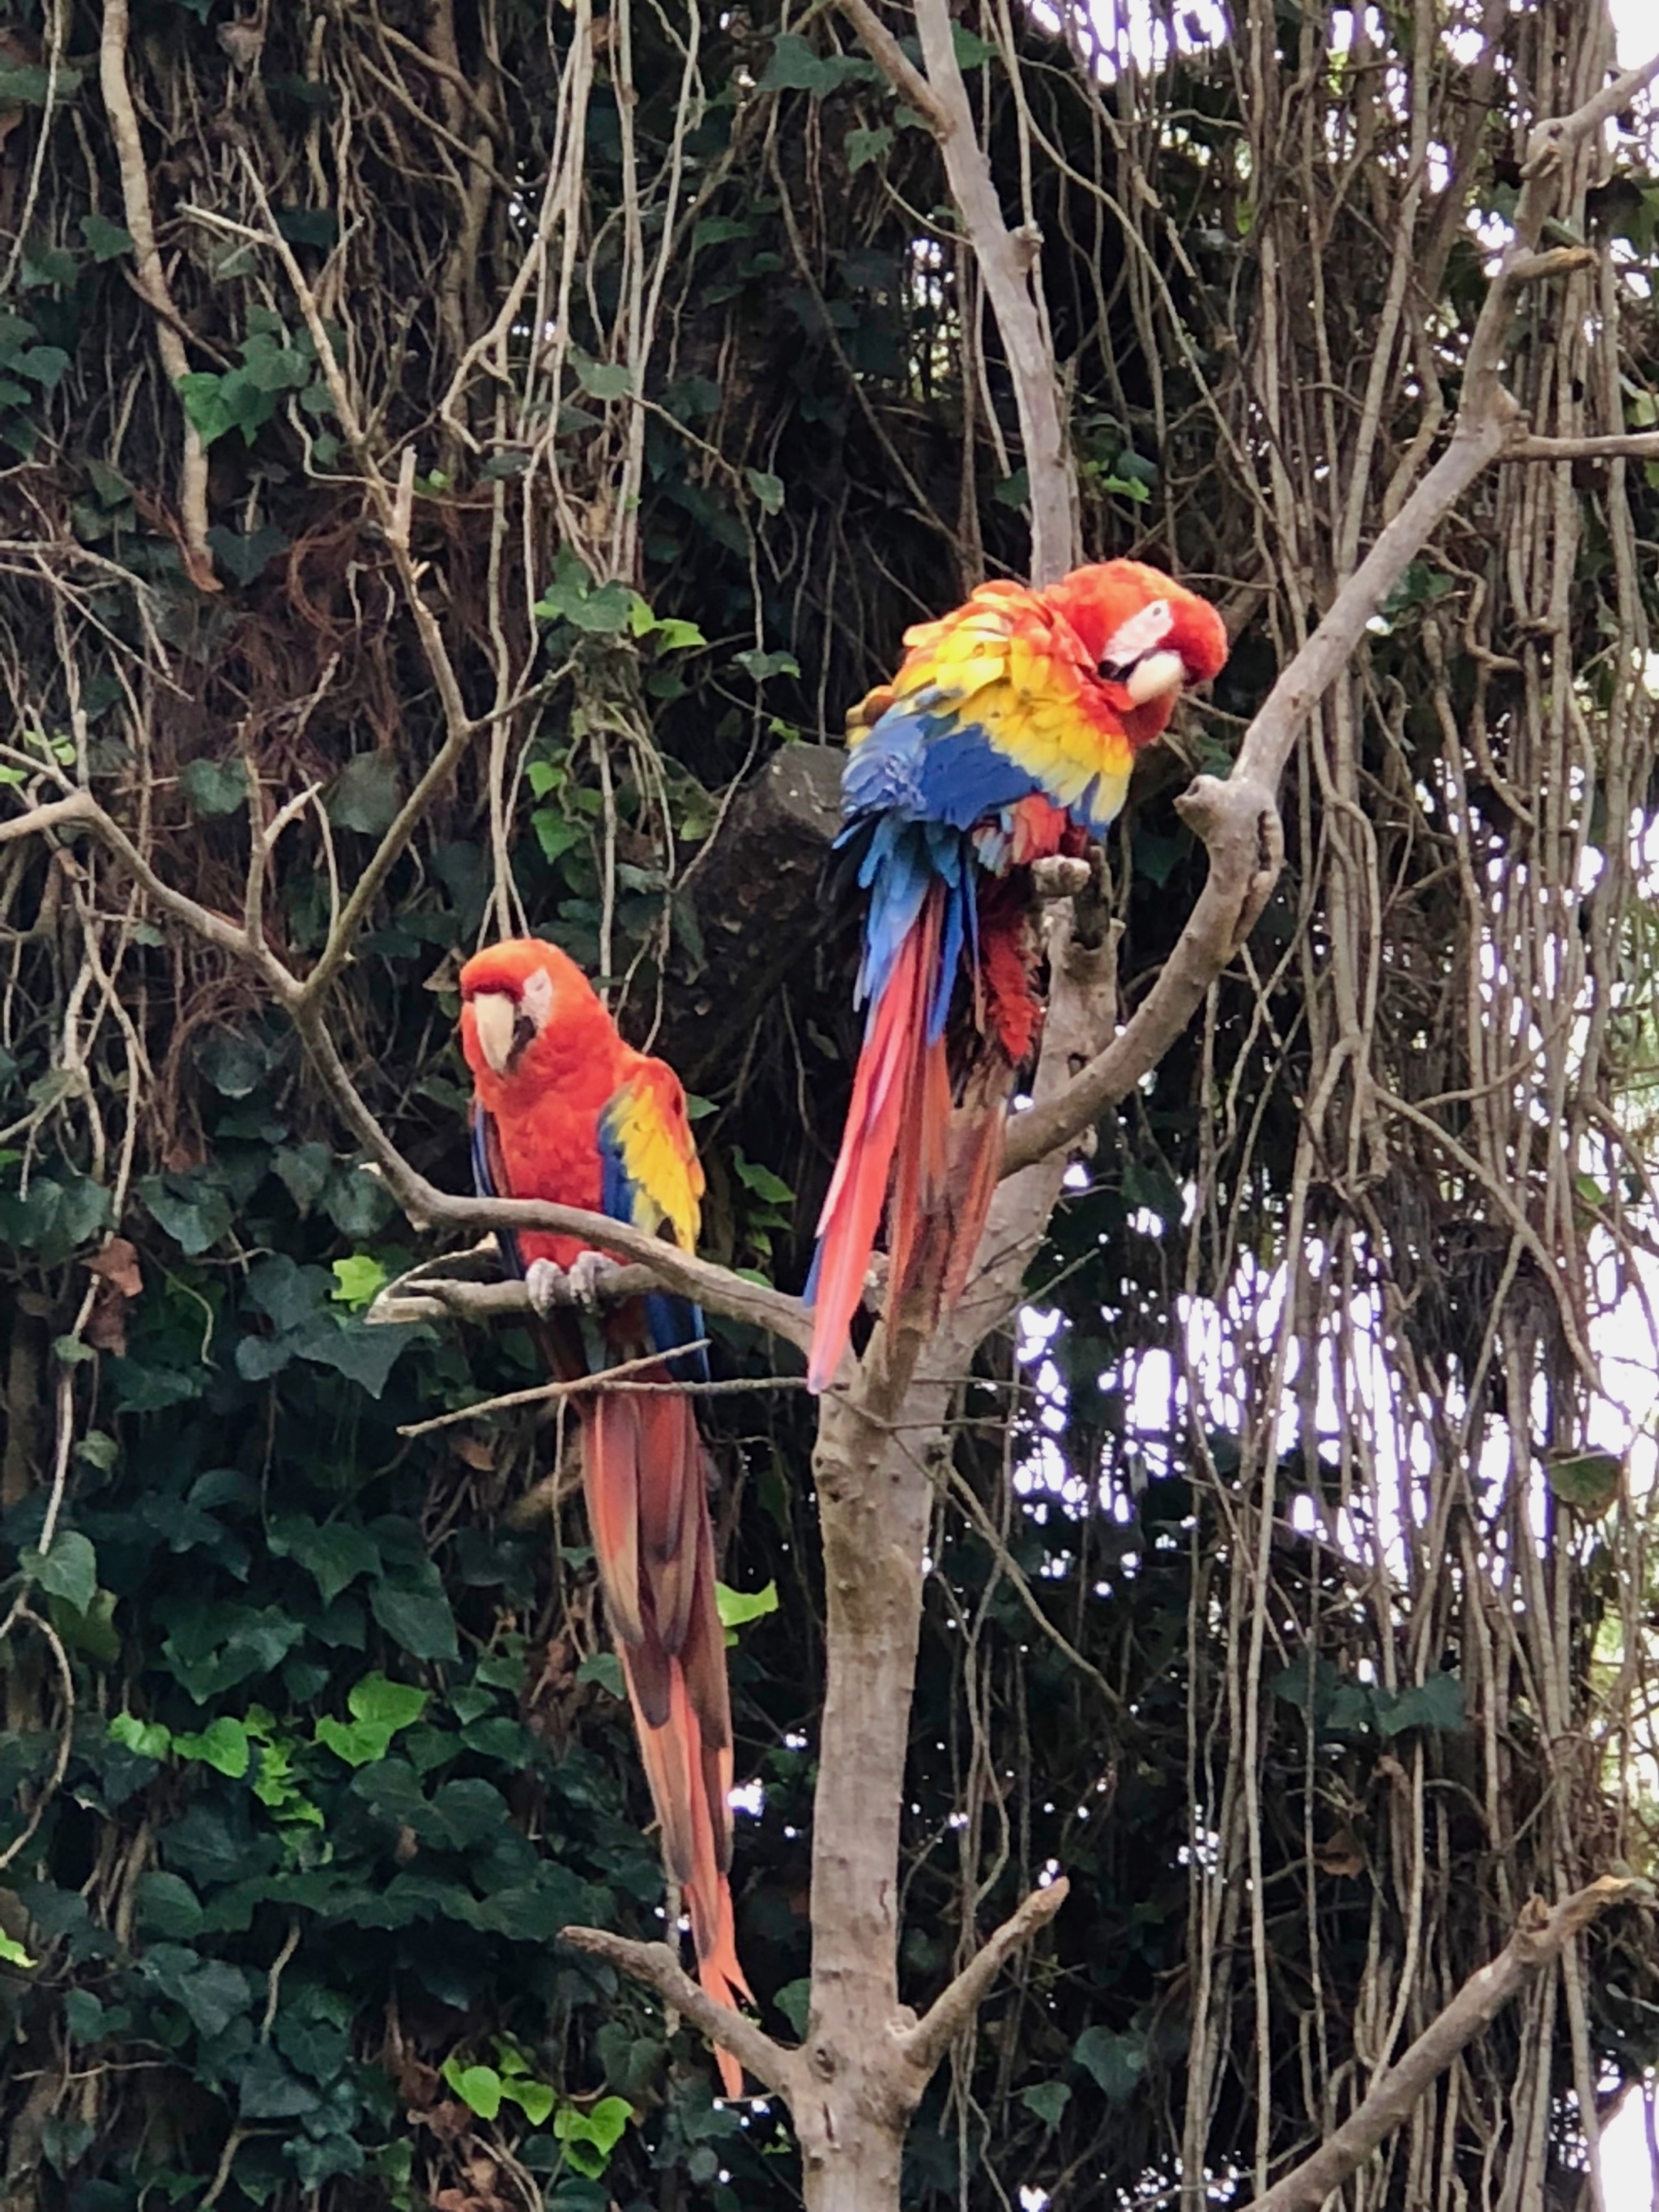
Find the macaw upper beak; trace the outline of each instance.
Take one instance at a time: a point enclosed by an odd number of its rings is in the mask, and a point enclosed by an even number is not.
[[[480,991],[473,995],[471,1003],[477,1039],[488,1066],[496,1075],[506,1075],[513,1055],[519,1010],[514,1000],[503,991]]]
[[[1149,653],[1137,662],[1128,673],[1125,688],[1135,706],[1143,706],[1180,690],[1185,680],[1185,665],[1179,653],[1165,650]]]

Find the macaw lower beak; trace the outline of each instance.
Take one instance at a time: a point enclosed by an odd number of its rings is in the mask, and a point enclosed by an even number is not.
[[[1179,653],[1166,650],[1146,654],[1129,672],[1125,687],[1132,702],[1139,708],[1180,690],[1185,680],[1185,665]]]
[[[488,1066],[497,1075],[506,1075],[513,1056],[518,1017],[516,1003],[504,992],[483,990],[474,994],[471,1001],[477,1037]]]

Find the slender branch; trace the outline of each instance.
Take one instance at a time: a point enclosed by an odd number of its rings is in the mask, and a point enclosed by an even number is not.
[[[1511,443],[1499,457],[1506,463],[1541,464],[1566,460],[1612,459],[1659,459],[1659,430],[1578,436],[1529,435]]]
[[[664,1942],[644,1943],[599,1929],[571,1924],[560,1930],[561,1940],[654,1990],[665,2004],[682,2014],[711,2042],[732,2054],[748,2074],[787,2098],[794,2087],[799,2069],[794,2053],[781,2047],[745,2015],[710,1998],[685,1972],[672,1949]]]
[[[704,1399],[775,1394],[777,1390],[805,1389],[806,1378],[802,1375],[729,1377],[707,1381],[624,1379],[639,1369],[661,1366],[663,1355],[654,1352],[649,1356],[568,1382],[552,1382],[495,1396],[419,1423],[400,1425],[397,1433],[410,1439],[471,1419],[482,1414],[603,1391],[607,1395],[654,1395]],[[708,1344],[706,1338],[681,1349],[690,1351]]]
[[[1028,1942],[1058,1913],[1070,1892],[1067,1879],[1060,1875],[1048,1886],[1034,1891],[994,1934],[945,1989],[918,2023],[898,2039],[905,2058],[927,2078],[930,2077],[957,2035],[972,2020],[998,1973],[1012,1953]]]
[[[156,344],[165,374],[175,391],[189,367],[179,319],[170,295],[155,234],[150,193],[150,173],[125,69],[131,22],[128,0],[103,0],[100,59],[100,83],[117,150],[126,227],[134,244],[137,287],[156,313]],[[205,592],[220,591],[208,542],[208,456],[201,438],[187,411],[184,413],[179,505],[191,581]]]
[[[842,10],[901,97],[917,107],[939,140],[949,185],[981,271],[1003,343],[1016,404],[1028,477],[1031,532],[1030,578],[1039,586],[1052,583],[1073,565],[1078,550],[1074,469],[1062,411],[1052,348],[1038,303],[1040,238],[1027,228],[1009,232],[988,160],[977,137],[965,84],[956,57],[948,0],[918,0],[914,11],[926,66],[926,77],[915,70],[867,0],[837,0]]]
[[[0,821],[0,844],[27,836],[43,833],[68,823],[88,821],[98,810],[90,793],[82,788],[72,792],[68,797],[36,805],[25,814]]]
[[[1371,2088],[1355,2112],[1315,2152],[1255,2200],[1250,2212],[1315,2212],[1407,2118],[1415,2104],[1462,2051],[1541,1969],[1552,1964],[1605,1909],[1634,1896],[1652,1894],[1645,1881],[1604,1876],[1549,1909],[1536,1897],[1523,1908],[1514,1936],[1498,1956],[1469,1978],[1439,2014]]]
[[[1565,118],[1547,118],[1535,125],[1529,137],[1523,174],[1528,179],[1550,173],[1559,167],[1569,146],[1600,128],[1601,125],[1626,109],[1659,72],[1659,53],[1614,79]]]

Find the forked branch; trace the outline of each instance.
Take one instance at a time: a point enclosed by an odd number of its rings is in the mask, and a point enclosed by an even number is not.
[[[710,2042],[730,2052],[747,2072],[770,2088],[787,2096],[799,2070],[796,2054],[783,2048],[741,2013],[711,1999],[684,1970],[674,1951],[666,1943],[638,1942],[599,1929],[572,1924],[561,1930],[561,1940],[653,1990],[665,2004],[688,2019]]]

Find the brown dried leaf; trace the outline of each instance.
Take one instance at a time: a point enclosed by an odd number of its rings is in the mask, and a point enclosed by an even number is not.
[[[128,1239],[114,1235],[108,1237],[100,1250],[85,1263],[89,1272],[126,1298],[136,1298],[142,1292],[143,1282],[137,1249]]]

